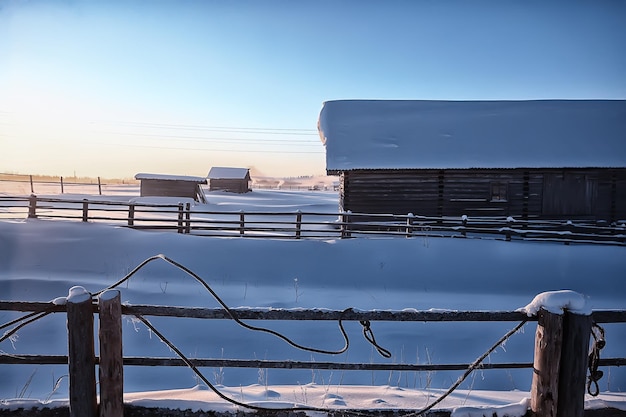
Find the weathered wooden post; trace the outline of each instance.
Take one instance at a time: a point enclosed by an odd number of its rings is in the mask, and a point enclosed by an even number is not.
[[[508,217],[507,218],[507,224],[505,238],[506,241],[511,241],[511,232],[513,225],[514,219],[510,216]]]
[[[412,237],[413,227],[413,217],[414,217],[413,213],[408,213],[407,219],[406,222],[406,237],[408,238]]]
[[[31,194],[34,194],[34,190],[33,177],[32,175],[28,176],[30,177],[30,182]]]
[[[183,212],[184,208],[183,203],[179,203],[178,206],[178,233],[182,233],[181,234],[184,232],[183,225]]]
[[[61,190],[61,194],[64,194],[64,187],[63,178],[61,175],[60,180]]]
[[[100,177],[97,177],[98,181],[98,185],[99,195],[102,195],[101,181]]]
[[[88,201],[87,199],[83,199],[82,212],[82,221],[84,222],[88,222]]]
[[[108,290],[99,295],[99,343],[100,351],[99,374],[100,400],[99,417],[123,417],[123,364],[121,299],[119,290]]]
[[[37,202],[37,197],[35,194],[31,194],[29,198],[29,207],[28,218],[37,218],[36,212]]]
[[[128,226],[134,226],[134,220],[135,208],[135,204],[131,203],[130,205],[129,203],[128,222]]]
[[[95,374],[94,329],[93,308],[90,294],[82,287],[71,287],[67,301],[68,352],[69,358],[69,385],[70,417],[96,417],[97,411],[96,381]]]
[[[190,219],[191,207],[189,202],[188,201],[185,205],[185,222],[186,224],[185,229],[185,233],[189,234],[191,230],[191,223]]]
[[[462,228],[463,226],[462,233],[462,237],[466,237],[466,231],[468,219],[467,215],[463,215],[461,218],[462,222]]]
[[[541,309],[538,313],[538,323],[535,342],[534,372],[531,390],[531,408],[535,417],[582,417],[584,412],[584,401],[589,343],[592,320],[590,315],[576,314],[566,310],[563,314],[557,314]]]
[[[347,238],[351,237],[350,229],[349,225],[350,221],[350,215],[351,213],[352,212],[348,211],[341,214],[341,238]]]
[[[239,232],[240,236],[243,236],[245,231],[245,220],[244,211],[242,210],[240,211],[239,222]]]
[[[301,237],[301,229],[302,217],[302,213],[299,209],[296,213],[296,222],[295,237],[296,239],[300,239]]]

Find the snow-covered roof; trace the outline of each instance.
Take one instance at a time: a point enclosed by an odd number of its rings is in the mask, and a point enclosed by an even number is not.
[[[477,168],[552,168],[575,167],[626,167],[626,100],[542,100],[520,101],[439,101],[407,100],[338,100],[325,102],[319,117],[320,136],[326,148],[326,169],[330,172],[355,169],[414,169]]]
[[[180,181],[193,182],[201,184],[206,184],[207,182],[206,178],[193,176],[187,176],[173,175],[161,174],[139,173],[135,175],[135,179],[140,180],[159,180],[176,181]]]
[[[244,179],[248,176],[249,170],[248,168],[224,167],[212,167],[209,172],[208,177],[210,179]]]

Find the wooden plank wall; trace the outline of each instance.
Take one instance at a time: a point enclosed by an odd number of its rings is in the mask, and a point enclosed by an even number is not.
[[[150,180],[141,180],[140,194],[142,197],[147,196],[176,197],[180,197],[196,199],[196,192],[197,182],[165,180]]]
[[[210,191],[226,191],[238,193],[244,193],[249,191],[248,180],[236,179],[210,179]]]
[[[552,169],[451,169],[447,170],[355,170],[342,172],[340,179],[340,210],[361,213],[412,214],[437,217],[444,216],[496,217],[509,216],[522,219],[547,218],[583,219],[612,221],[626,218],[626,169],[580,169],[574,170]],[[568,190],[561,178],[573,178],[585,178],[587,192],[558,195],[558,190]],[[507,199],[503,201],[491,201],[491,187],[494,182],[507,186]],[[568,212],[554,213],[555,208]],[[549,205],[552,212],[545,211]]]

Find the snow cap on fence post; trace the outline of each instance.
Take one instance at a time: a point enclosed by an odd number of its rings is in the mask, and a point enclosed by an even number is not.
[[[518,310],[525,313],[529,316],[534,316],[542,309],[555,314],[562,314],[566,311],[574,314],[583,315],[591,315],[591,308],[586,296],[571,290],[559,290],[540,293],[528,304]]]

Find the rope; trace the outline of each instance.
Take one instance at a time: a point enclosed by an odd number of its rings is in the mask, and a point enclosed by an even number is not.
[[[428,411],[441,402],[460,386],[461,383],[475,370],[479,368],[484,359],[488,356],[498,347],[502,344],[522,327],[528,320],[524,320],[508,332],[502,337],[490,348],[472,363],[468,368],[447,391],[426,407],[414,413],[405,414],[401,417],[412,417],[423,416]]]
[[[236,312],[229,307],[207,283],[207,282],[195,273],[185,266],[171,259],[164,255],[160,254],[151,257],[145,260],[124,277],[110,286],[94,294],[96,296],[107,290],[112,289],[120,285],[129,279],[148,263],[158,259],[163,260],[180,269],[200,283],[213,297],[237,324],[249,330],[262,332],[271,334],[281,339],[293,347],[302,350],[315,353],[334,355],[338,355],[347,351],[349,347],[349,339],[347,334],[343,325],[343,316],[348,312],[352,311],[352,308],[348,308],[343,311],[338,321],[340,331],[344,340],[344,346],[338,350],[327,350],[314,348],[301,345],[293,341],[286,336],[276,331],[269,329],[255,326],[245,323],[237,316]],[[383,357],[387,358],[391,357],[390,352],[379,346],[376,342],[368,321],[366,325],[362,321],[364,336],[377,350]]]
[[[592,329],[591,333],[594,339],[593,345],[589,354],[588,362],[589,374],[587,384],[587,391],[590,396],[598,396],[600,391],[598,382],[603,376],[603,371],[598,370],[600,358],[600,351],[606,346],[605,337],[605,333],[603,328],[594,322],[592,325]]]
[[[30,313],[20,318],[11,321],[0,326],[0,330],[21,321],[21,323],[12,329],[4,333],[0,339],[0,343],[9,338],[22,328],[52,313],[52,311],[46,311],[42,312]]]
[[[271,412],[314,411],[328,413],[336,412],[337,410],[333,409],[307,406],[298,406],[282,408],[269,408],[243,403],[227,396],[214,386],[182,352],[160,332],[146,319],[140,315],[133,315],[144,324],[183,361],[206,385],[210,389],[223,400],[238,406],[258,411]],[[354,411],[342,410],[342,413],[364,417],[371,417],[371,414]]]
[[[361,320],[360,323],[363,327],[363,334],[366,340],[374,346],[381,356],[385,358],[391,358],[391,354],[388,350],[383,348],[379,345],[378,345],[376,341],[372,330],[371,329],[369,320]]]

